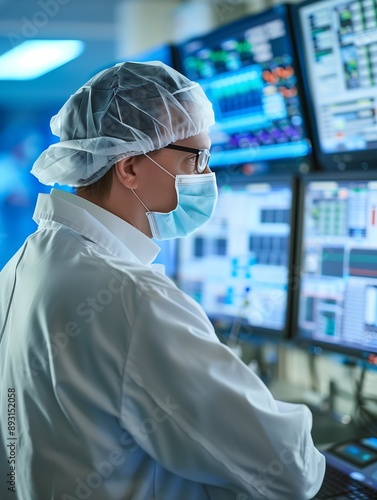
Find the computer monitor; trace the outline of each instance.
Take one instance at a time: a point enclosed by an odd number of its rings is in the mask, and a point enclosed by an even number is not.
[[[366,169],[377,167],[377,97],[376,93],[377,77],[377,11],[375,3],[368,0],[351,1],[337,0],[311,0],[294,6],[294,15],[298,38],[297,42],[304,79],[313,132],[313,147],[319,166],[323,169],[331,170]]]
[[[311,146],[304,116],[299,70],[292,41],[290,17],[290,9],[285,5],[280,5],[261,13],[249,16],[221,27],[209,33],[178,44],[176,48],[178,69],[191,79],[200,83],[214,107],[216,123],[210,130],[212,145],[211,168],[223,168],[248,163],[251,170],[259,173],[305,171],[310,169]]]
[[[291,235],[294,230],[292,223],[292,205],[295,194],[293,177],[252,177],[243,175],[230,178],[228,182],[219,186],[218,202],[214,214],[208,223],[191,235],[178,241],[178,258],[177,281],[180,288],[201,304],[210,319],[224,330],[230,332],[235,322],[241,324],[243,338],[252,338],[253,334],[266,334],[276,338],[287,336],[288,329],[290,301],[289,282],[289,271],[291,263]]]
[[[297,246],[297,262],[295,268],[298,287],[295,294],[296,337],[297,341],[324,347],[331,351],[344,352],[360,357],[364,357],[377,352],[377,176],[371,172],[352,172],[340,174],[328,172],[326,175],[309,176],[301,181],[300,198],[298,212],[301,216]]]

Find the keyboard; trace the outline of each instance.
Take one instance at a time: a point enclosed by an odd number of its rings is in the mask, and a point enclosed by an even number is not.
[[[325,477],[322,486],[314,499],[320,499],[343,500],[347,499],[368,500],[377,500],[377,490],[365,484],[350,477],[350,476],[329,464],[327,464]]]

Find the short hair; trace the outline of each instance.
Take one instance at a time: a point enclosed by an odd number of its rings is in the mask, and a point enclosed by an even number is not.
[[[95,182],[89,185],[77,187],[75,193],[86,198],[97,200],[104,201],[108,199],[110,195],[110,191],[112,186],[114,173],[114,164],[102,177]]]

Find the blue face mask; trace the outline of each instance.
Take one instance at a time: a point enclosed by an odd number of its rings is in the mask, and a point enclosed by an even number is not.
[[[202,174],[182,175],[174,176],[162,167],[146,154],[146,156],[164,171],[175,179],[175,186],[177,194],[178,203],[175,209],[168,213],[152,212],[147,208],[138,196],[134,193],[146,209],[146,213],[149,223],[153,238],[159,240],[163,240],[184,237],[192,233],[208,221],[211,217],[214,211],[217,200],[217,187],[215,173]]]

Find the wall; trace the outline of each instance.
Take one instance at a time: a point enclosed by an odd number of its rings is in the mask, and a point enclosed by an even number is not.
[[[217,27],[249,14],[258,12],[265,9],[271,4],[265,0],[190,0],[186,1],[172,0],[148,0],[134,1],[121,2],[117,8],[116,18],[117,48],[117,57],[121,59],[129,57],[163,43],[173,42],[177,43],[189,38],[209,31]]]

